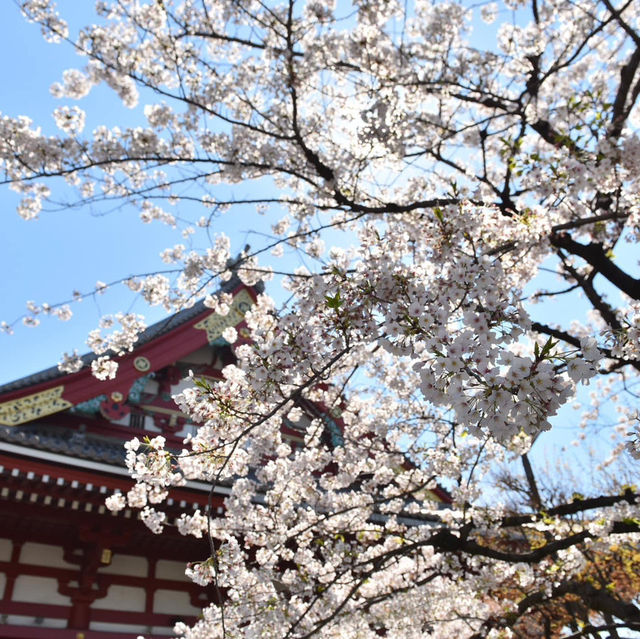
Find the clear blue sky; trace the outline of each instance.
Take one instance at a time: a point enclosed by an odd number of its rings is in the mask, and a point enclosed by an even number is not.
[[[179,234],[159,224],[142,225],[135,211],[125,208],[98,215],[88,208],[43,212],[37,221],[23,221],[16,212],[17,195],[2,186],[0,193],[2,216],[0,239],[1,294],[0,299],[0,320],[12,321],[24,313],[26,300],[55,303],[69,298],[73,290],[90,291],[98,279],[107,282],[122,276],[164,268],[158,256],[161,250],[183,240]],[[56,132],[51,114],[55,107],[67,102],[53,99],[48,90],[65,69],[82,65],[83,61],[66,44],[52,45],[43,40],[37,26],[26,23],[13,3],[5,2],[0,5],[0,74],[4,90],[0,99],[0,112],[10,116],[26,115],[50,134]],[[130,309],[145,314],[150,322],[164,315],[160,309],[148,309],[139,301],[128,307],[132,298],[124,299],[121,294],[102,297],[73,306],[75,317],[68,323],[45,317],[40,327],[32,328],[16,325],[14,336],[0,335],[0,384],[57,364],[63,352],[75,348],[85,353],[84,339],[103,313]],[[99,124],[126,126],[141,124],[141,110],[127,110],[109,89],[100,87],[79,104],[87,111],[87,132]],[[244,217],[240,211],[219,218],[217,228],[231,235],[236,249],[258,240],[246,229],[255,228],[256,216]],[[551,436],[544,437],[556,446],[569,442],[575,435],[578,416],[567,410]],[[78,26],[91,21],[93,3],[67,0],[60,3],[63,15],[71,13]],[[574,307],[562,304],[538,315],[537,319],[574,311]],[[206,211],[192,207],[180,211],[196,219]],[[542,461],[544,447],[537,446]],[[268,230],[269,222],[265,219],[264,230]]]
[[[43,211],[38,220],[25,221],[15,212],[18,196],[6,187],[0,187],[2,214],[0,238],[0,265],[3,274],[0,301],[0,320],[11,322],[25,313],[27,300],[52,304],[69,299],[73,290],[91,291],[97,280],[108,282],[125,276],[164,268],[158,256],[162,249],[184,240],[179,233],[157,224],[144,225],[138,221],[138,213],[130,208],[117,209],[107,213],[87,207],[67,210]],[[25,114],[47,134],[55,134],[56,130],[51,113],[58,106],[75,102],[55,99],[49,93],[50,84],[60,80],[64,69],[83,66],[84,61],[66,44],[49,44],[42,39],[39,26],[26,23],[14,2],[0,3],[0,79],[5,89],[0,97],[0,113],[14,117]],[[87,332],[95,327],[102,313],[131,310],[145,314],[151,322],[164,315],[160,309],[149,309],[138,300],[132,308],[122,294],[105,296],[73,306],[74,318],[68,323],[45,317],[37,329],[16,325],[12,337],[0,333],[0,384],[57,364],[63,351],[86,350],[84,343]],[[144,123],[141,109],[128,110],[110,89],[101,86],[94,89],[89,97],[77,103],[88,113],[85,134],[97,126],[136,126]],[[247,229],[267,232],[277,213],[262,219],[264,226],[256,229],[257,219],[252,206],[245,218],[241,210],[226,214],[217,220],[215,228],[232,236],[234,253],[248,243],[255,247],[262,242]],[[62,0],[58,2],[62,16],[69,21],[72,35],[78,28],[95,21],[92,1]],[[182,204],[174,212],[196,219],[209,211]],[[494,27],[483,26],[480,37],[493,37]],[[250,195],[246,185],[239,185],[235,194]],[[206,237],[195,237],[195,247],[206,245]],[[142,96],[141,105],[152,100],[152,96]]]
[[[144,225],[138,219],[138,213],[130,208],[117,209],[107,213],[87,208],[42,212],[38,220],[25,221],[16,214],[17,195],[5,187],[0,187],[2,218],[0,237],[0,265],[3,272],[0,319],[10,322],[24,313],[26,300],[54,303],[69,299],[73,290],[92,291],[97,280],[108,282],[124,276],[165,268],[159,257],[160,250],[180,242],[189,245],[180,234],[158,223]],[[13,2],[4,2],[0,7],[0,75],[4,90],[0,99],[0,112],[9,116],[27,115],[46,133],[55,134],[56,130],[51,113],[55,107],[74,102],[54,99],[48,91],[52,83],[60,80],[64,69],[82,66],[84,59],[78,56],[64,43],[55,45],[44,42],[38,26],[25,22]],[[132,298],[123,298],[122,292],[118,295],[107,295],[72,306],[75,316],[66,324],[52,318],[43,318],[40,327],[30,328],[18,324],[12,337],[0,333],[0,384],[57,364],[63,351],[75,349],[85,352],[84,339],[103,313],[127,309],[142,313],[151,321],[161,318],[164,311],[147,307],[138,300],[132,307],[127,307]],[[86,133],[100,124],[110,126],[143,125],[141,109],[127,110],[109,88],[99,87],[78,104],[87,112]],[[226,214],[217,220],[215,228],[232,236],[234,251],[241,249],[246,243],[256,243],[256,237],[246,230],[256,227],[255,214],[250,219],[238,211]],[[59,3],[63,17],[71,15],[76,23],[71,30],[92,21],[93,2],[67,2]],[[209,212],[203,208],[181,204],[174,212],[195,219]],[[206,238],[195,236],[194,247],[206,245]],[[268,231],[270,223],[265,218],[263,231]]]

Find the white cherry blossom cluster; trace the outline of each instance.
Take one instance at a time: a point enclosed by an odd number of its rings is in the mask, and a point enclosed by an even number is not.
[[[55,3],[50,0],[23,0],[19,3],[25,16],[31,21],[36,22],[41,25],[43,36],[47,41],[55,43],[68,36],[68,27],[66,21],[60,18]]]
[[[51,305],[47,303],[38,304],[33,301],[26,302],[27,314],[23,316],[22,321],[25,326],[37,326],[41,322],[37,315],[51,316],[55,317],[61,321],[68,321],[72,318],[73,314],[69,304],[63,304]],[[3,325],[9,326],[5,321]]]
[[[59,129],[68,134],[78,134],[82,132],[84,128],[86,115],[84,111],[75,105],[74,107],[59,107],[53,113],[56,124]]]
[[[118,363],[107,356],[102,355],[91,362],[91,371],[94,377],[102,381],[115,379],[119,365]]]
[[[640,303],[634,303],[629,306],[622,319],[622,327],[611,334],[613,343],[611,351],[613,356],[636,361],[640,360]]]
[[[126,505],[126,500],[122,493],[116,492],[105,499],[105,504],[109,510],[113,512],[117,512],[124,509]]]
[[[119,356],[123,355],[128,352],[132,351],[140,333],[147,327],[141,315],[117,313],[115,317],[107,316],[103,317],[100,322],[100,328],[91,331],[86,342],[92,351],[98,355],[104,354],[110,351]],[[102,335],[102,330],[107,330],[113,328],[117,323],[121,326],[107,335]]]
[[[64,352],[62,360],[58,365],[58,369],[62,372],[67,373],[74,373],[79,371],[84,365],[82,360],[76,349],[70,354]]]
[[[171,461],[171,454],[165,450],[165,437],[157,436],[141,443],[136,437],[124,445],[127,451],[125,461],[130,473],[137,481],[148,485],[149,489],[156,488],[161,488],[182,483],[182,477],[176,473]],[[160,501],[163,497],[158,500],[151,501]]]
[[[627,433],[628,436],[628,440],[626,444],[626,448],[631,456],[635,459],[640,459],[640,425],[636,425],[635,427]]]
[[[196,428],[180,452],[167,450],[163,437],[127,444],[126,465],[137,485],[108,499],[109,509],[136,508],[154,533],[171,524],[216,551],[187,569],[193,581],[225,590],[225,607],[209,606],[192,629],[180,624],[176,631],[188,639],[241,637],[426,638],[520,636],[520,605],[552,597],[557,584],[585,583],[585,550],[606,552],[618,541],[637,545],[636,500],[612,480],[612,493],[590,510],[555,490],[539,491],[527,472],[486,490],[499,463],[527,462],[527,452],[581,385],[598,376],[616,380],[594,390],[594,406],[584,419],[595,423],[602,398],[633,387],[640,369],[637,279],[624,271],[615,255],[625,241],[632,249],[639,236],[640,163],[637,42],[639,3],[542,1],[533,3],[530,22],[522,0],[467,5],[429,0],[339,3],[311,0],[300,5],[226,0],[139,2],[98,2],[98,19],[74,42],[85,66],[65,71],[51,92],[58,98],[83,99],[98,83],[109,86],[128,109],[154,95],[137,124],[83,130],[84,111],[63,105],[53,114],[60,133],[50,137],[25,117],[0,119],[0,171],[20,196],[19,213],[28,220],[40,216],[57,177],[94,204],[122,200],[138,208],[142,222],[162,222],[182,235],[160,256],[172,271],[129,278],[125,285],[151,305],[177,311],[204,297],[204,306],[225,317],[233,305],[232,285],[255,286],[281,272],[287,303],[261,293],[245,318],[249,339],[230,326],[222,334],[237,358],[214,383],[196,378],[173,399]],[[145,324],[137,315],[120,315],[91,332],[92,370],[100,379],[114,379],[118,365],[108,355],[130,352]],[[161,505],[171,488],[192,479],[229,487],[223,516],[191,511],[170,522]],[[559,295],[583,292],[589,311],[554,323],[526,299],[538,273],[551,270],[560,277]],[[216,229],[219,213],[246,214],[245,203],[257,207],[273,237],[231,259],[237,249]],[[66,28],[48,0],[24,0],[23,11],[53,39],[66,38]],[[631,457],[640,456],[632,405],[615,401]],[[488,47],[471,32],[478,19],[497,27]],[[46,308],[31,303],[24,322],[35,325]],[[446,486],[453,502],[443,510],[434,497]],[[60,366],[70,372],[82,363],[74,352]],[[543,635],[530,609],[522,622]],[[624,295],[607,297],[601,279]],[[539,290],[538,302],[557,294]],[[189,201],[197,210],[189,221]]]
[[[202,538],[207,531],[208,521],[206,517],[197,509],[192,515],[182,514],[175,524],[182,535],[191,535],[197,538]]]
[[[145,525],[149,528],[150,531],[156,534],[160,534],[161,533],[166,522],[166,514],[150,507],[148,506],[142,509],[140,516]]]

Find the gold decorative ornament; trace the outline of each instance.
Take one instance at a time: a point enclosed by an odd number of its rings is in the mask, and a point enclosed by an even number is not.
[[[194,325],[194,328],[206,331],[208,343],[211,343],[220,337],[225,328],[230,327],[234,327],[242,321],[246,313],[254,302],[246,289],[242,289],[233,299],[230,309],[228,314],[224,316],[213,313]]]
[[[9,426],[13,426],[28,422],[40,417],[56,413],[65,409],[72,407],[72,403],[61,397],[65,386],[61,385],[40,392],[25,396],[0,404],[0,424]]]
[[[151,366],[150,362],[148,358],[143,356],[139,356],[134,359],[133,364],[135,369],[141,372],[145,372],[149,370]]]
[[[121,392],[117,391],[113,391],[110,396],[111,400],[114,402],[119,403],[123,401],[124,397],[124,396]]]

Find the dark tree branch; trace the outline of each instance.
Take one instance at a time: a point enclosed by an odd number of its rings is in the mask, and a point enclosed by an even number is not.
[[[599,273],[632,299],[640,300],[640,280],[632,277],[623,271],[608,258],[602,245],[594,242],[587,245],[577,242],[567,233],[556,233],[551,236],[551,243],[554,247],[562,249],[583,259]]]
[[[542,502],[533,470],[528,456],[525,452],[521,457],[521,459],[529,488],[529,496],[532,507],[539,511],[542,509]]]
[[[566,332],[538,322],[533,322],[531,326],[534,331],[541,333],[562,341],[575,347],[580,349],[580,340],[576,337]]]
[[[612,220],[625,220],[629,215],[625,213],[620,213],[612,212],[599,215],[597,215],[568,222],[556,225],[551,228],[553,234],[557,233],[560,231],[575,229],[587,225]]]
[[[544,511],[550,517],[571,515],[581,513],[600,508],[612,506],[619,503],[626,502],[630,504],[635,504],[640,497],[640,494],[628,489],[620,495],[601,496],[587,499],[575,499],[571,502],[566,504],[562,504]],[[506,527],[516,526],[534,522],[539,516],[535,514],[521,515],[508,516],[502,519],[501,526]]]
[[[624,602],[604,589],[597,588],[590,583],[572,580],[560,584],[552,589],[550,594],[545,591],[538,591],[524,597],[518,604],[516,611],[503,617],[489,619],[482,627],[481,631],[473,635],[470,639],[483,639],[491,629],[513,627],[528,610],[535,607],[569,595],[577,596],[587,606],[585,612],[588,619],[588,609],[595,610],[606,615],[611,615],[624,621],[624,624],[616,624],[615,627],[624,628],[640,628],[640,610],[633,604]],[[585,636],[588,627],[595,632],[596,626],[586,626],[579,632],[570,636],[574,637]],[[612,628],[609,624],[604,628]]]
[[[622,12],[631,5],[634,0],[629,0],[621,9],[617,9],[611,4],[610,0],[602,0],[603,4],[607,7],[612,16],[631,38],[635,42],[638,47],[640,47],[640,36],[622,17]]]
[[[538,120],[535,122],[530,124],[531,128],[535,131],[548,143],[555,147],[564,147],[569,150],[572,154],[577,154],[581,153],[581,150],[571,138],[558,132],[547,120]]]
[[[628,98],[634,78],[640,64],[640,42],[637,42],[638,46],[627,63],[622,68],[620,72],[620,84],[614,101],[610,128],[609,127],[608,135],[613,138],[619,138],[630,110],[637,95],[633,96],[630,104],[627,107]]]

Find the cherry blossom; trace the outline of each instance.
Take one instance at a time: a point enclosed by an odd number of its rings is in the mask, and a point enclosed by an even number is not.
[[[0,120],[0,170],[21,198],[17,213],[34,220],[55,197],[58,179],[95,207],[116,200],[136,207],[143,223],[163,223],[179,235],[160,256],[168,271],[127,277],[120,282],[148,303],[176,313],[200,300],[223,318],[232,312],[234,284],[266,289],[245,314],[246,329],[225,328],[222,334],[234,355],[216,383],[192,377],[173,399],[195,429],[181,451],[168,449],[162,437],[127,444],[126,463],[135,486],[108,498],[109,509],[134,508],[156,534],[168,526],[203,539],[203,557],[186,568],[191,580],[225,591],[224,602],[206,608],[193,628],[181,623],[174,631],[187,639],[246,637],[404,638],[574,636],[634,627],[640,612],[630,593],[621,549],[637,547],[639,537],[637,397],[634,390],[640,368],[639,281],[628,258],[640,236],[638,196],[640,97],[640,6],[632,2],[539,0],[481,3],[443,2],[252,2],[224,0],[99,1],[95,21],[73,39],[52,1],[22,1],[23,13],[53,41],[71,41],[83,58],[51,86],[53,96],[80,101],[99,83],[108,86],[127,108],[141,111],[139,125],[83,130],[85,112],[76,105],[56,108],[57,136],[48,136],[25,116]],[[558,488],[528,456],[590,382],[591,404],[583,415],[584,437],[605,420],[613,443],[591,486],[577,475]],[[93,374],[109,380],[146,326],[141,316],[121,314],[105,318],[89,335]],[[224,513],[188,512],[171,521],[162,506],[172,487],[194,480],[229,487]],[[261,242],[251,247],[235,246],[215,225],[226,210],[255,222]],[[65,304],[29,304],[22,322],[32,326],[48,315],[69,318]],[[82,362],[75,353],[63,357],[62,370],[73,371]],[[85,296],[103,293],[117,285],[100,282]],[[567,300],[571,311],[548,310],[557,301]],[[198,207],[194,218],[185,221],[187,201]],[[621,568],[610,582],[603,575],[613,564]],[[451,503],[439,504],[445,488]]]

